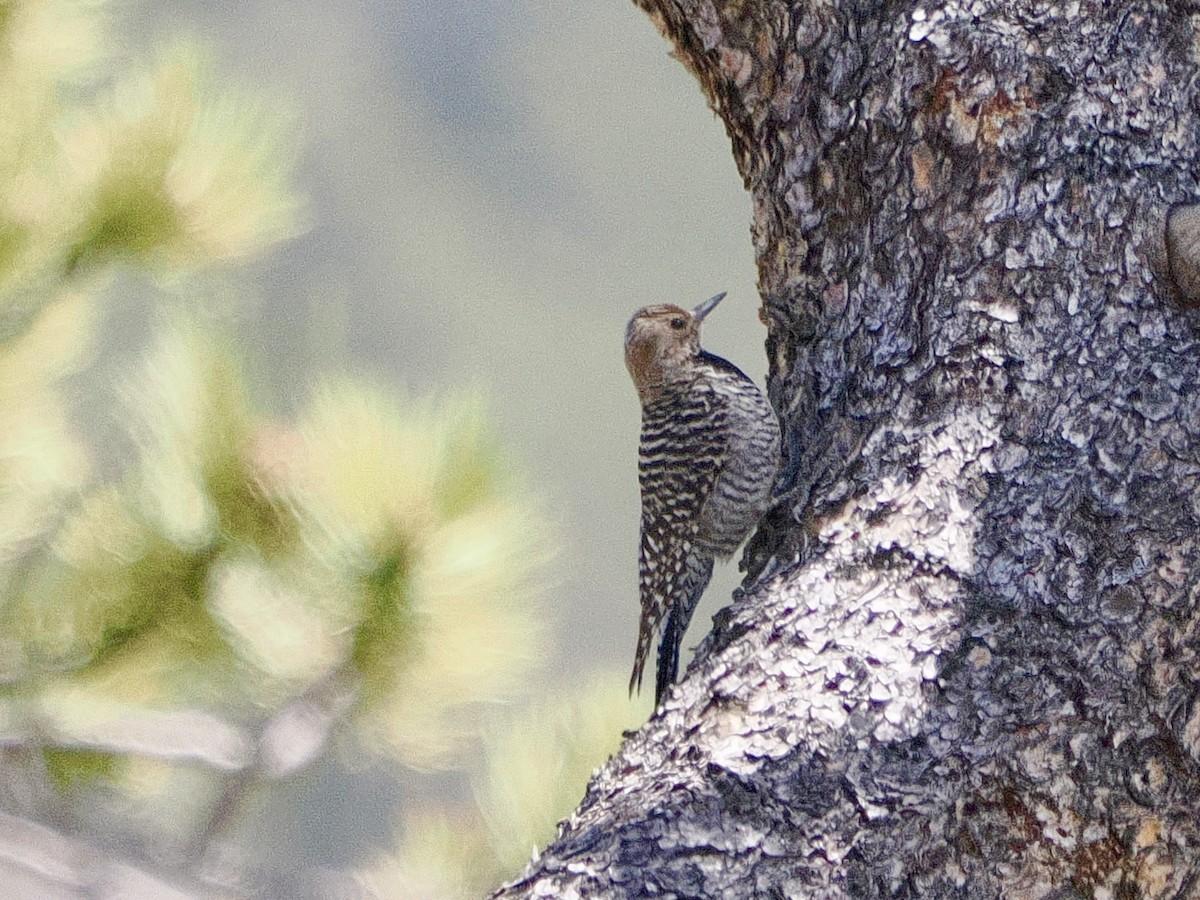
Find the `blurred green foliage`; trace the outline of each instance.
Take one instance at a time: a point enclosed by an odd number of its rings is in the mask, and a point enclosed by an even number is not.
[[[219,264],[260,249],[294,229],[296,205],[283,188],[284,161],[262,151],[257,116],[202,82],[192,54],[175,53],[152,69],[79,94],[78,106],[38,105],[7,134],[12,149],[43,143],[12,175],[54,212],[39,220],[23,216],[10,195],[6,232],[44,250],[34,292],[12,258],[0,278],[12,287],[2,299],[28,312],[0,348],[4,418],[14,424],[0,435],[8,507],[2,548],[12,566],[0,615],[9,647],[9,682],[67,678],[128,700],[209,705],[248,721],[336,670],[357,687],[360,726],[401,758],[436,763],[455,747],[448,719],[458,706],[508,695],[536,659],[542,632],[524,580],[537,559],[538,531],[472,397],[402,403],[375,389],[343,382],[317,389],[298,426],[270,419],[251,407],[244,378],[225,341],[176,320],[123,389],[125,414],[137,454],[117,484],[96,484],[87,476],[89,451],[73,434],[56,385],[92,336],[74,321],[99,293],[96,271],[114,261],[180,269]],[[23,17],[40,12],[45,3],[17,3],[8,9],[9,41]],[[422,734],[413,738],[413,712],[420,714]],[[274,632],[292,629],[286,644]]]
[[[315,753],[350,738],[384,758],[421,770],[477,760],[478,809],[408,809],[398,851],[373,869],[382,895],[405,896],[400,885],[424,877],[439,897],[479,891],[514,871],[578,799],[588,772],[614,745],[631,712],[617,678],[503,725],[480,709],[520,694],[545,647],[545,625],[531,583],[551,541],[471,394],[422,401],[343,379],[317,385],[294,423],[259,410],[231,343],[176,308],[114,397],[134,451],[108,480],[94,475],[96,453],[73,428],[67,376],[85,377],[113,268],[136,267],[177,286],[195,273],[258,254],[302,227],[302,210],[290,185],[287,122],[268,103],[217,82],[194,50],[177,46],[144,69],[121,73],[102,49],[111,45],[103,3],[67,0],[0,1],[0,740],[24,749],[29,779],[45,778],[47,790],[121,797],[126,804],[191,811],[201,834],[215,826],[193,776],[172,772],[177,758],[268,779],[300,764],[265,764],[274,727],[307,702],[326,715],[328,730],[315,738]],[[37,816],[30,805],[9,812]]]
[[[440,807],[407,811],[395,851],[383,855],[362,871],[361,878],[378,896],[395,899],[420,897],[462,900],[480,896],[519,873],[534,853],[555,836],[555,823],[577,806],[593,769],[618,748],[624,730],[640,724],[650,712],[648,698],[630,704],[627,675],[617,672],[598,673],[557,697],[529,705],[518,714],[488,721],[482,757],[475,771],[475,805],[470,808]]]
[[[545,616],[532,585],[552,539],[493,435],[479,396],[461,393],[427,401],[341,378],[318,384],[293,422],[259,410],[232,342],[175,305],[137,368],[109,390],[132,449],[113,476],[100,479],[94,461],[115,451],[86,443],[73,424],[71,378],[88,378],[108,287],[119,269],[138,268],[185,295],[188,276],[261,253],[303,226],[290,179],[288,121],[275,104],[220,83],[193,48],[174,47],[147,66],[125,73],[103,50],[114,45],[103,3],[80,0],[0,1],[0,739],[32,788],[21,797],[0,789],[0,810],[37,819],[67,798],[98,811],[110,845],[120,827],[177,862],[181,847],[200,857],[247,785],[291,774],[316,756],[347,743],[414,770],[461,765],[475,774],[475,805],[413,805],[401,811],[395,848],[358,872],[382,896],[470,896],[513,874],[579,799],[590,771],[646,709],[630,707],[622,677],[598,678],[564,697],[515,712],[496,703],[523,695],[546,644]]]

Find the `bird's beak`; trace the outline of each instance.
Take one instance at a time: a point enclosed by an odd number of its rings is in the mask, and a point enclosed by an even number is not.
[[[726,296],[726,292],[722,292],[698,305],[693,312],[693,319],[698,322],[703,320],[720,302]]]

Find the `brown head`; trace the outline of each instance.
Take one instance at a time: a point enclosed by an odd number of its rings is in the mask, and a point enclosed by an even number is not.
[[[650,305],[637,311],[627,325],[625,341],[625,362],[643,404],[655,398],[666,383],[677,378],[700,352],[700,329],[703,318],[726,296],[723,292],[697,306],[692,312],[671,304]]]

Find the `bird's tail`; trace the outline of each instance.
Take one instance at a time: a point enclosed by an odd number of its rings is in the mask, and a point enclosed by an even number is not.
[[[650,649],[655,629],[648,621],[644,613],[640,625],[637,646],[633,668],[629,685],[629,693],[631,697],[635,691],[640,692],[646,660]]]
[[[684,576],[679,584],[676,600],[668,605],[668,612],[659,645],[656,672],[655,705],[659,706],[677,677],[682,643],[696,607],[711,578],[714,560],[711,555],[694,550],[688,558]],[[642,659],[634,665],[640,681],[640,665],[644,664],[644,653]],[[650,642],[648,637],[646,643],[647,649]]]

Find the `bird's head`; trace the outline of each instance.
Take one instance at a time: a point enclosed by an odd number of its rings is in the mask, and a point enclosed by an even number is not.
[[[649,305],[634,313],[626,328],[625,347],[625,361],[641,400],[644,404],[658,395],[664,384],[683,372],[700,352],[700,329],[702,321],[726,295],[722,292],[689,311],[672,304]]]

